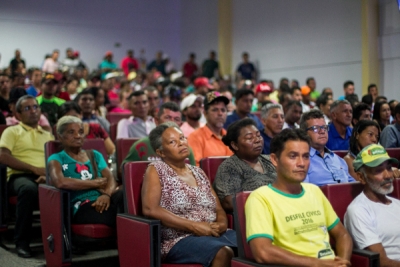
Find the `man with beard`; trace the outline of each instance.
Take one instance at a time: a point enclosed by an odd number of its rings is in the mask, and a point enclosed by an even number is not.
[[[196,96],[195,94],[191,94],[189,95],[183,99],[180,105],[181,110],[186,119],[186,121],[182,124],[180,128],[185,136],[187,137],[193,132],[197,129],[204,126],[204,123],[201,123],[200,121],[203,109],[203,102],[202,104],[203,99],[200,95]]]
[[[398,164],[398,160],[394,158],[390,158],[385,149],[381,146],[376,144],[372,144],[360,151],[353,163],[358,179],[364,185],[364,189],[362,193],[354,199],[347,209],[344,220],[345,225],[353,239],[356,248],[365,249],[380,254],[380,266],[389,266],[393,267],[400,266],[400,229],[398,226],[400,223],[400,200],[386,196],[393,191],[393,182],[394,176],[392,168],[393,163]]]
[[[227,106],[230,100],[218,92],[214,91],[206,94],[204,101],[204,113],[207,122],[206,125],[196,130],[188,136],[188,142],[195,155],[196,165],[199,166],[199,163],[202,158],[214,156],[231,156],[233,153],[221,140],[226,133],[226,131],[223,127],[227,117]]]

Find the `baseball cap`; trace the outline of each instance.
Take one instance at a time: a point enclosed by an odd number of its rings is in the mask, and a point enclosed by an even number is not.
[[[308,87],[310,86],[303,86],[302,85],[301,90],[302,95],[308,95],[311,91],[312,90]]]
[[[214,102],[218,100],[221,101],[222,101],[226,104],[224,105],[228,105],[230,101],[227,97],[223,96],[220,92],[214,91],[207,93],[205,98],[204,99],[204,106],[206,107]]]
[[[256,94],[260,92],[265,93],[271,93],[272,91],[272,90],[268,84],[266,83],[259,83],[256,88],[255,94],[256,92]]]
[[[56,82],[57,83],[58,81],[54,75],[49,73],[47,74],[45,74],[42,79],[42,83],[46,83],[50,81]]]
[[[209,82],[208,78],[204,77],[199,77],[194,80],[194,85],[196,88],[201,86],[205,86],[210,89],[214,89],[214,88]]]
[[[181,111],[185,110],[188,106],[189,107],[194,104],[196,100],[198,100],[202,101],[203,99],[203,97],[199,95],[191,94],[190,94],[184,98],[181,103],[180,106]]]
[[[360,151],[353,162],[353,166],[356,172],[357,171],[361,168],[361,167],[365,165],[369,167],[376,167],[386,161],[389,161],[398,165],[399,163],[397,159],[389,157],[389,156],[385,148],[380,145],[375,144],[371,144]]]

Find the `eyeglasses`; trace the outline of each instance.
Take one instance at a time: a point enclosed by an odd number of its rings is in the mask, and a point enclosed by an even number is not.
[[[24,112],[27,112],[31,110],[37,111],[36,110],[40,109],[41,108],[37,105],[32,105],[34,106],[26,106],[22,108],[23,113]]]
[[[328,131],[329,131],[329,129],[328,125],[323,125],[319,126],[315,125],[306,129],[307,131],[311,130],[315,133],[319,133],[321,130]]]

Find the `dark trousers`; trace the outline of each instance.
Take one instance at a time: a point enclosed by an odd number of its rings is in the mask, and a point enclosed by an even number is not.
[[[110,204],[109,208],[101,213],[97,212],[94,207],[90,206],[95,202],[89,202],[81,206],[80,207],[77,212],[73,217],[72,222],[74,224],[104,224],[112,228],[116,228],[116,219],[117,213],[122,213],[124,208],[123,205],[123,194],[122,190],[117,190],[111,197]]]
[[[14,239],[16,245],[19,246],[29,245],[31,237],[33,217],[33,211],[38,208],[38,185],[35,181],[38,177],[37,175],[29,174],[16,174],[11,176],[8,185],[9,195],[17,195],[16,216],[16,221]]]

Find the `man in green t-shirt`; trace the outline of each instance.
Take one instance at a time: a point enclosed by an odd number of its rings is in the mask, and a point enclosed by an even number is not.
[[[127,162],[138,161],[155,161],[160,159],[156,153],[152,148],[150,142],[149,137],[144,137],[137,141],[132,145],[128,154],[124,160],[122,165]],[[182,116],[179,107],[176,103],[172,102],[166,102],[160,106],[158,113],[155,119],[156,125],[169,121],[175,122],[177,125],[181,126],[182,122],[181,118]],[[195,160],[194,155],[191,148],[190,150],[189,159],[191,165],[195,165]]]

